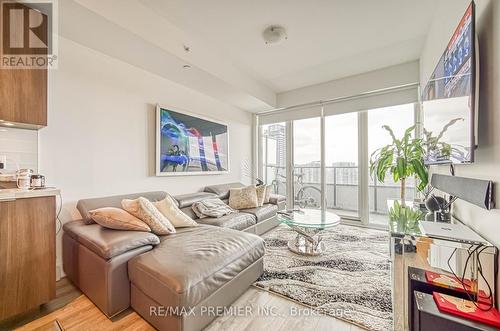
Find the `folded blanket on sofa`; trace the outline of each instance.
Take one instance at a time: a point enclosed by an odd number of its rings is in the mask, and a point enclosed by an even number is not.
[[[225,215],[233,213],[237,213],[238,211],[230,207],[226,204],[220,199],[216,198],[210,198],[212,199],[207,199],[197,202],[192,205],[192,208],[195,213],[200,219],[208,217],[219,218]]]

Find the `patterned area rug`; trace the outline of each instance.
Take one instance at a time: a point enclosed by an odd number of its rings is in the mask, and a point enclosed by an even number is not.
[[[281,225],[263,236],[266,243],[266,254],[264,258],[264,273],[254,285],[280,295],[324,313],[370,330],[392,330],[391,278],[390,274],[388,232],[344,225],[321,232],[327,251],[320,256],[302,256],[289,251],[287,245],[288,240],[295,238],[296,233],[285,225]]]

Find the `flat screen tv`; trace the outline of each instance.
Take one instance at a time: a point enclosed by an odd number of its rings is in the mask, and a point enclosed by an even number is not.
[[[477,103],[476,96],[478,80],[476,76],[478,69],[477,41],[475,34],[475,9],[474,2],[472,2],[461,19],[430,78],[423,92],[422,99],[424,129],[423,133],[424,145],[426,152],[425,160],[426,164],[446,164],[451,163],[455,164],[470,163],[474,162],[474,151],[477,145]]]

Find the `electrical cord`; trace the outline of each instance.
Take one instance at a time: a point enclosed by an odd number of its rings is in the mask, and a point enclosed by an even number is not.
[[[490,285],[487,280],[486,280],[482,271],[482,266],[480,260],[480,254],[488,247],[481,244],[480,243],[471,253],[470,249],[474,246],[472,245],[467,249],[468,253],[468,256],[465,263],[462,274],[462,278],[458,276],[453,269],[450,264],[451,259],[455,254],[458,248],[455,248],[450,256],[447,261],[448,268],[452,273],[455,278],[460,281],[464,291],[467,296],[474,305],[477,308],[482,311],[490,311],[493,307],[493,302],[492,293]],[[468,263],[471,257],[479,248],[483,247],[478,253],[478,270],[481,276],[485,282],[488,288],[489,292],[488,296],[485,298],[489,300],[488,308],[484,308],[476,304],[475,300],[470,296],[469,291],[466,287],[464,282],[465,278],[465,274],[467,269]],[[479,291],[477,295],[479,298]]]

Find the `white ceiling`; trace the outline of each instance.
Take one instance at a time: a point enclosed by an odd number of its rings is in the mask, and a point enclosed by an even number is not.
[[[224,56],[242,70],[270,87],[276,92],[281,92],[327,81],[418,59],[424,42],[427,29],[431,22],[436,0],[317,0],[313,1],[297,0],[225,0],[211,1],[189,0],[139,0],[145,5],[188,34],[204,40],[223,52]],[[288,40],[278,45],[266,45],[261,38],[262,29],[271,24],[283,25],[288,31]]]
[[[419,58],[433,14],[436,0],[205,0],[66,0],[60,3],[60,34],[65,37],[160,75],[168,79],[243,109],[255,112],[275,107],[278,93],[415,60]],[[277,45],[266,45],[261,36],[262,31],[270,24],[283,25],[287,30],[289,39]],[[180,68],[187,63],[193,68],[187,71]],[[191,47],[189,53],[184,50],[184,45]]]

